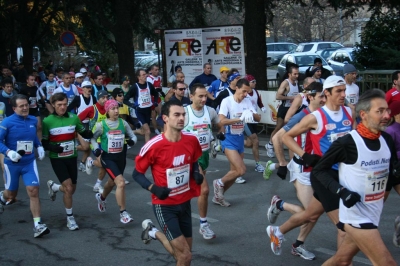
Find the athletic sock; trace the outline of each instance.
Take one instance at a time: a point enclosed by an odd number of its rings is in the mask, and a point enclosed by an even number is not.
[[[35,227],[39,225],[38,224],[41,222],[41,218],[39,217],[35,217],[33,218],[34,224]]]
[[[284,236],[281,232],[278,226],[275,232],[275,234],[278,238],[282,238]]]
[[[156,239],[156,235],[155,235],[157,231],[159,231],[157,228],[153,227],[149,232],[149,236],[154,239]]]
[[[59,189],[61,185],[59,185],[55,183],[54,182],[51,188],[53,191],[54,192],[60,191],[59,190]]]
[[[67,216],[73,216],[72,207],[71,209],[67,209],[66,207],[66,212]]]
[[[300,241],[296,239],[296,242],[292,245],[295,247],[297,247],[304,244],[304,242],[302,241]]]
[[[284,211],[284,210],[283,206],[284,202],[283,200],[278,200],[276,203],[276,208],[277,208],[282,211]]]
[[[204,226],[204,225],[208,224],[207,219],[207,217],[204,218],[200,217],[200,226]]]
[[[220,186],[224,186],[224,185],[221,178],[217,180],[217,182]]]
[[[274,163],[270,165],[269,168],[271,171],[275,170],[276,168],[276,163]]]
[[[270,141],[269,140],[268,145],[273,147],[273,143]]]
[[[102,180],[97,179],[95,186],[96,185],[97,186],[101,185],[102,181]]]

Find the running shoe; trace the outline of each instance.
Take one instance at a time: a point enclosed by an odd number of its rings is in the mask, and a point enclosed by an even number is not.
[[[257,163],[256,163],[255,167],[255,171],[258,172],[264,172],[264,168],[261,164]]]
[[[86,171],[86,172],[89,176],[92,172],[93,170],[93,159],[90,157],[88,157],[86,161],[85,167]]]
[[[6,202],[2,200],[4,192],[5,191],[0,191],[0,204],[1,206],[6,205]],[[4,206],[3,209],[4,211]]]
[[[79,165],[78,170],[84,172],[86,171],[86,167],[84,163],[80,162]]]
[[[72,231],[77,230],[79,230],[79,226],[77,225],[75,220],[74,217],[75,216],[67,216],[67,225],[68,229]]]
[[[223,193],[224,195],[224,187],[218,184],[218,180],[216,178],[213,182],[214,192],[214,197],[218,199],[224,198]]]
[[[393,243],[396,247],[400,247],[400,216],[397,216],[394,223],[395,227],[395,231],[393,237]]]
[[[120,213],[120,219],[121,223],[127,224],[128,223],[132,222],[134,220],[131,216],[127,211],[122,211],[124,212]]]
[[[296,256],[300,256],[302,258],[306,260],[313,260],[315,259],[315,255],[311,252],[307,250],[306,249],[304,244],[297,247],[295,247],[292,245],[291,253]]]
[[[263,176],[265,180],[269,180],[270,177],[273,172],[270,168],[270,167],[273,163],[270,159],[266,164],[265,171],[264,169]]]
[[[267,233],[270,238],[271,244],[271,249],[275,255],[281,255],[282,250],[281,249],[281,245],[284,240],[284,236],[280,238],[276,236],[276,230],[279,228],[276,226],[268,226],[266,229]]]
[[[268,143],[265,145],[265,147],[267,151],[267,156],[271,158],[274,158],[275,156],[274,149],[273,145],[272,145]]]
[[[47,183],[48,188],[48,192],[49,198],[53,201],[55,201],[56,197],[56,195],[57,191],[53,191],[52,187],[55,183],[54,181],[50,180]]]
[[[246,183],[246,180],[241,177],[237,177],[239,178],[236,178],[235,183],[240,184]]]
[[[276,195],[274,195],[271,200],[270,206],[268,209],[267,216],[270,223],[270,224],[274,224],[276,222],[277,218],[281,211],[276,207],[276,202],[280,200],[280,197]]]
[[[212,200],[212,202],[219,205],[224,207],[228,207],[232,205],[229,202],[225,201],[225,199],[224,198],[220,199],[218,199],[214,196]]]
[[[34,237],[37,238],[50,233],[50,231],[47,227],[46,224],[38,223],[38,225],[33,229],[34,233]]]
[[[102,201],[104,200],[101,200],[101,195],[100,193],[96,193],[96,195],[95,196],[98,202],[98,210],[101,212],[105,212],[106,210],[106,200]],[[121,220],[122,222],[122,217]]]
[[[124,178],[125,185],[129,184],[130,182]]]
[[[211,157],[215,159],[217,155],[217,153],[216,148],[215,150],[217,143],[216,145],[216,141],[212,141],[214,142],[211,142]]]
[[[199,232],[203,237],[203,238],[207,240],[212,239],[216,237],[215,233],[210,229],[210,225],[207,223],[203,225],[200,224]]]
[[[143,229],[142,233],[141,238],[144,244],[149,244],[153,238],[149,235],[149,231],[151,231],[153,227],[154,229],[155,227],[151,220],[149,219],[147,219],[142,222],[142,229]]]
[[[97,193],[102,193],[104,188],[103,187],[102,185],[96,183],[93,188],[93,191]]]

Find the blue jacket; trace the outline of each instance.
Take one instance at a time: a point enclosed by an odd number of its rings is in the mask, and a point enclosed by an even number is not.
[[[24,145],[22,141],[31,141],[33,145],[32,149],[32,153],[23,155],[18,164],[27,164],[32,162],[35,158],[35,153],[33,147],[41,146],[41,142],[39,140],[37,136],[37,121],[36,117],[29,115],[26,117],[21,116],[14,113],[14,114],[4,119],[0,125],[0,152],[4,154],[5,158],[4,163],[9,164],[14,163],[8,158],[6,154],[8,150],[13,150],[17,152],[17,142],[20,142],[20,146]]]
[[[189,88],[191,88],[193,84],[198,83],[200,83],[207,87],[208,86],[210,86],[213,81],[217,80],[217,78],[216,76],[212,74],[208,75],[204,74],[204,71],[202,74],[194,78],[192,82],[190,83]]]

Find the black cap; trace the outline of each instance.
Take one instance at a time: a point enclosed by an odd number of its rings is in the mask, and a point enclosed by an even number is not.
[[[122,93],[123,94],[124,93],[122,89],[117,87],[118,88],[115,88],[112,92],[112,97],[115,99],[118,94]]]

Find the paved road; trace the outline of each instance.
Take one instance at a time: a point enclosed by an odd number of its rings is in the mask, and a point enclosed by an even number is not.
[[[56,201],[52,202],[48,199],[46,181],[50,179],[56,179],[50,165],[48,158],[41,162],[37,162],[41,178],[40,196],[42,205],[42,218],[52,232],[40,239],[33,238],[32,219],[29,209],[29,201],[22,183],[17,203],[7,207],[5,211],[0,217],[0,266],[17,265],[171,265],[175,263],[158,242],[154,241],[148,245],[144,245],[140,239],[141,231],[141,221],[146,218],[155,220],[150,203],[150,195],[133,181],[126,187],[127,201],[127,209],[136,221],[127,225],[120,224],[118,209],[114,195],[109,195],[106,213],[100,213],[97,209],[96,202],[92,188],[96,178],[97,170],[90,177],[80,171],[77,190],[74,196],[74,214],[80,227],[79,231],[69,231],[66,226],[65,211],[63,207],[61,194],[57,195]],[[283,246],[283,255],[276,256],[271,253],[269,239],[265,231],[267,224],[266,211],[272,194],[278,194],[287,202],[297,202],[293,186],[287,180],[283,181],[274,174],[269,181],[263,180],[261,173],[255,172],[250,150],[246,149],[245,161],[248,168],[245,178],[248,182],[242,185],[236,184],[227,192],[226,198],[233,205],[228,208],[213,205],[210,197],[209,218],[212,228],[217,233],[217,239],[205,241],[198,233],[199,224],[196,198],[192,200],[194,241],[193,245],[193,265],[308,265],[320,265],[335,251],[336,245],[335,228],[325,215],[321,217],[306,243],[308,248],[317,255],[317,259],[313,261],[306,261],[290,254],[291,243],[295,240],[298,230],[288,233]],[[400,252],[391,243],[394,217],[399,214],[398,195],[392,193],[385,205],[380,231],[386,244],[396,260],[400,263]],[[217,159],[211,159],[208,174],[208,183],[212,185],[212,180],[225,174],[228,168],[225,157],[219,154]],[[128,151],[128,162],[125,177],[130,181],[133,168],[133,159],[141,148],[137,146]],[[354,265],[371,265],[361,253],[357,255]],[[279,216],[277,224],[287,219],[289,214],[284,212]],[[261,161],[266,162],[265,150],[261,149]],[[265,144],[265,138],[261,143]]]

